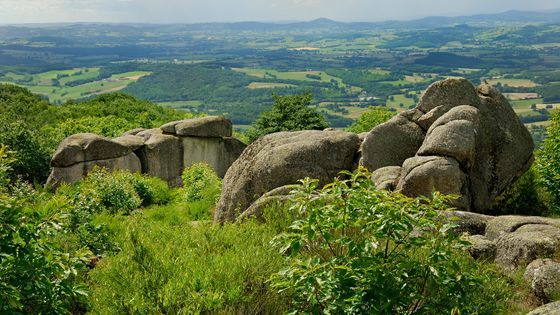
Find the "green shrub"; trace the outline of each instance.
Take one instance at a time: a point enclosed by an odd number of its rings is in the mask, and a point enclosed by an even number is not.
[[[58,190],[58,193],[71,198],[75,204],[80,204],[79,209],[86,209],[91,213],[95,213],[106,211],[113,214],[120,213],[128,214],[134,210],[155,204],[165,204],[171,201],[172,197],[172,191],[165,182],[158,178],[154,178],[139,174],[134,174],[124,171],[117,171],[112,173],[106,170],[97,168],[90,172],[87,177],[76,185],[63,187]]]
[[[496,198],[492,207],[489,213],[496,215],[504,215],[508,214],[540,216],[548,214],[549,212],[547,204],[548,200],[547,194],[543,190],[538,180],[538,175],[533,167],[523,175],[506,191]]]
[[[135,215],[129,218],[130,223],[123,230],[127,230],[122,250],[118,255],[103,259],[91,274],[92,288],[91,311],[95,314],[193,314],[206,313],[239,314],[274,314],[284,312],[288,301],[269,287],[268,277],[282,266],[283,259],[279,253],[269,246],[270,239],[277,233],[263,225],[249,223],[242,226],[233,225],[219,226],[203,223],[171,226],[160,223],[165,221],[150,222],[143,216]]]
[[[397,113],[392,112],[385,108],[377,107],[370,107],[369,111],[365,112],[349,127],[347,129],[349,132],[358,133],[368,132],[378,125],[383,123],[387,121],[393,117]]]
[[[49,314],[78,312],[83,304],[86,293],[86,288],[80,277],[80,272],[90,260],[91,253],[86,249],[81,248],[75,251],[63,251],[58,240],[68,233],[66,217],[70,206],[62,200],[55,198],[49,199],[40,204],[32,204],[32,200],[43,200],[42,197],[26,199],[21,199],[8,194],[5,186],[11,186],[10,177],[11,165],[14,161],[10,156],[6,147],[2,146],[0,150],[0,183],[4,188],[0,193],[0,314]]]
[[[274,242],[287,257],[289,267],[274,275],[271,282],[282,292],[290,292],[294,299],[293,313],[358,314],[459,314],[458,311],[468,314],[495,314],[503,307],[507,298],[506,283],[496,275],[480,270],[479,266],[465,251],[468,244],[453,232],[453,226],[440,219],[438,212],[448,209],[446,205],[451,198],[435,194],[432,199],[425,198],[411,199],[398,194],[376,190],[365,170],[360,170],[350,175],[350,180],[338,180],[317,191],[317,181],[304,180],[302,188],[292,195],[292,211],[298,211],[303,219],[295,221],[287,232],[278,237]]]
[[[185,191],[187,201],[197,201],[203,199],[215,201],[219,198],[221,191],[221,180],[210,166],[205,163],[197,163],[185,169],[182,175],[183,184]]]
[[[560,214],[560,112],[556,111],[551,116],[552,124],[547,128],[546,137],[542,143],[541,147],[537,152],[537,156],[535,165],[539,178],[540,183],[548,193],[550,197],[550,211],[556,215]]]

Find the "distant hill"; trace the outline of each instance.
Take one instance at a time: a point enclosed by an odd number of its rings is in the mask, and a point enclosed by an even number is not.
[[[209,31],[213,30],[236,31],[280,31],[311,30],[315,29],[347,31],[352,30],[383,29],[403,29],[434,28],[465,24],[473,26],[495,26],[502,23],[517,24],[537,23],[539,24],[560,23],[560,9],[546,12],[518,11],[514,10],[496,14],[483,14],[468,16],[456,16],[452,17],[440,16],[433,16],[407,21],[397,20],[377,22],[340,22],[325,18],[321,18],[310,21],[290,22],[265,22],[247,21],[227,23],[166,24],[151,24],[129,23],[120,24],[98,23],[25,24],[13,25],[0,25],[0,38],[7,33],[13,34],[20,33],[27,35],[34,32],[29,29],[47,29],[51,27],[64,27],[70,29],[85,27],[90,29],[95,28],[101,30],[117,28],[131,32],[149,29],[181,30],[200,30]]]

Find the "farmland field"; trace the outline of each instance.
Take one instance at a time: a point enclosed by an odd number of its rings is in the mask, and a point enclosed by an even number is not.
[[[267,89],[282,88],[286,88],[295,87],[295,85],[282,83],[277,83],[259,82],[253,82],[246,86],[250,89]]]
[[[493,85],[497,85],[499,82],[502,86],[517,87],[525,87],[530,88],[538,86],[538,84],[530,80],[526,79],[492,79],[488,80],[488,82]]]

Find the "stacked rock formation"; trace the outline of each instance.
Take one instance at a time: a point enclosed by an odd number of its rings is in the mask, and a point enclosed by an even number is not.
[[[55,189],[63,183],[71,184],[83,178],[95,167],[102,167],[111,170],[125,170],[144,173],[165,180],[172,186],[181,186],[181,174],[184,168],[198,162],[207,162],[222,178],[230,166],[239,156],[244,149],[246,145],[232,137],[232,123],[219,115],[200,118],[172,122],[155,129],[138,129],[132,130],[115,139],[110,139],[93,134],[78,134],[70,136],[60,144],[51,161],[53,168],[52,172],[48,180],[47,185]]]
[[[533,160],[533,142],[530,134],[518,118],[505,97],[497,89],[485,84],[475,89],[469,81],[462,79],[449,79],[432,84],[428,89],[415,109],[402,113],[371,131],[366,137],[362,145],[362,164],[374,173],[376,184],[381,188],[398,190],[409,196],[428,195],[433,191],[462,196],[456,203],[457,208],[483,213],[488,209],[494,199],[508,187],[529,168]]]
[[[295,184],[303,177],[319,178],[322,184],[328,183],[340,170],[354,170],[357,161],[373,173],[373,179],[379,189],[397,190],[411,197],[423,195],[430,196],[433,191],[460,196],[455,205],[458,209],[481,213],[485,213],[495,199],[529,168],[533,160],[533,142],[530,134],[518,118],[505,97],[497,89],[485,84],[475,88],[467,79],[453,78],[433,83],[424,94],[416,108],[402,113],[364,135],[356,135],[340,131],[309,131],[268,135],[250,145],[228,171],[224,180],[224,189],[215,214],[215,222],[234,221],[255,201],[268,192],[284,185]],[[253,206],[251,212],[259,213]]]

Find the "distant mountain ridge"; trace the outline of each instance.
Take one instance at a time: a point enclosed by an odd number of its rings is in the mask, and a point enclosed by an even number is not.
[[[0,25],[0,28],[13,26],[30,27],[43,27],[51,25],[65,25],[69,26],[80,25],[116,25],[138,27],[175,26],[182,26],[190,30],[255,30],[266,31],[300,29],[330,28],[343,30],[370,29],[415,28],[430,28],[462,24],[485,26],[490,26],[502,23],[560,23],[560,7],[559,9],[544,11],[525,11],[513,10],[500,13],[471,15],[467,16],[430,16],[419,19],[409,20],[391,20],[376,22],[341,22],[326,18],[320,18],[309,21],[283,22],[265,22],[251,21],[229,22],[181,23],[158,24],[138,23],[63,23],[41,24],[10,24]]]

